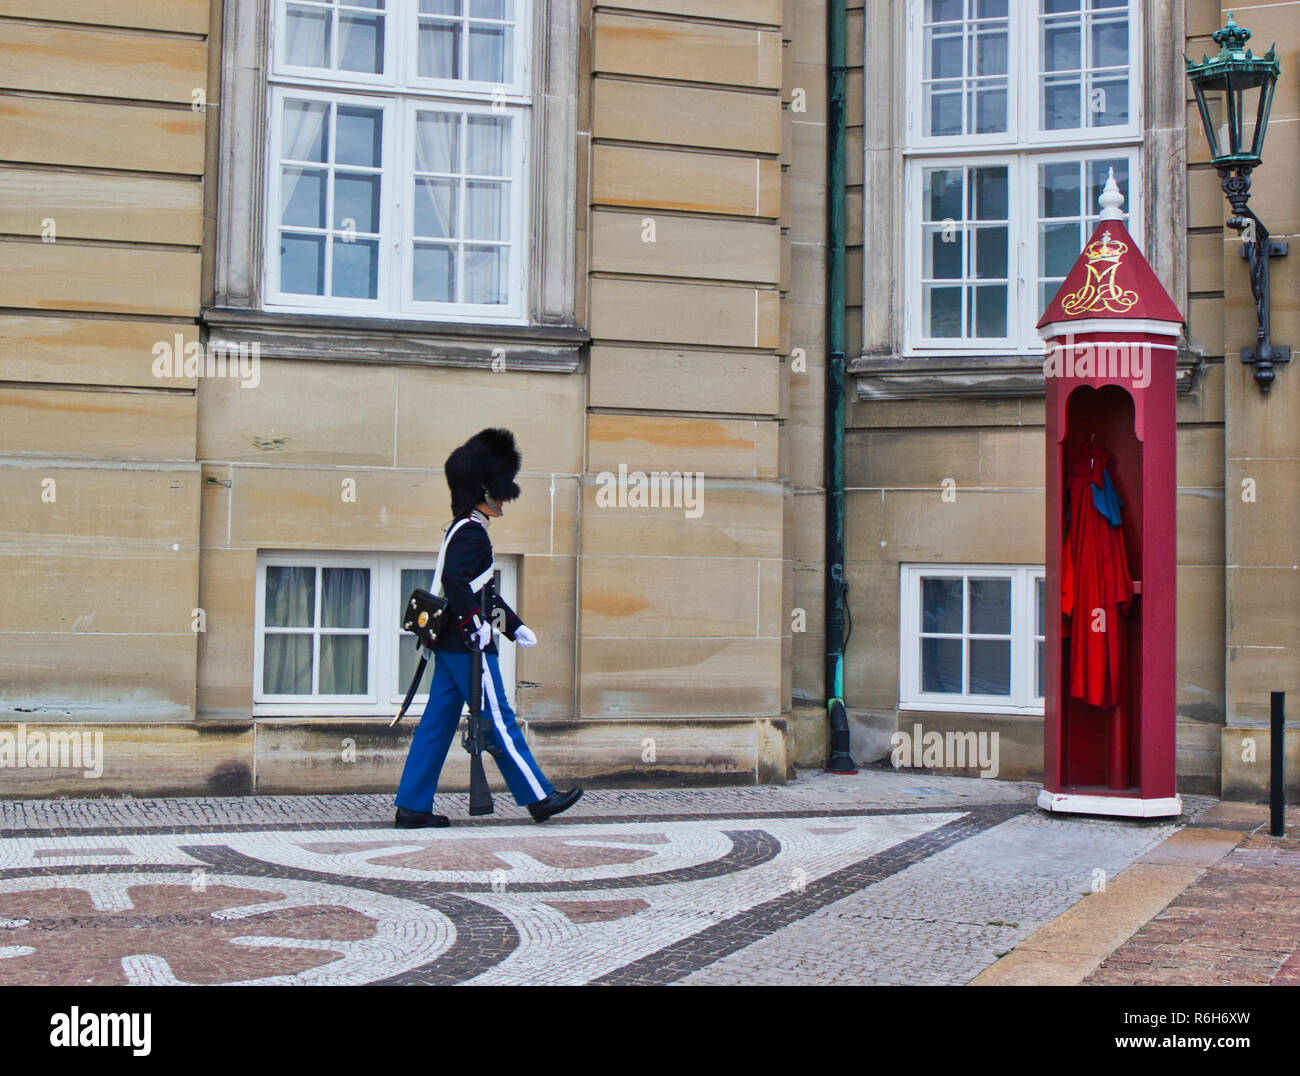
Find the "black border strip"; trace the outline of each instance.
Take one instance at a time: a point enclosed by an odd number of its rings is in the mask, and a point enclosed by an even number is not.
[[[782,894],[591,981],[591,985],[664,985],[678,981],[812,914],[826,905],[853,894],[961,842],[1027,812],[1025,806],[998,806],[969,811],[961,818],[893,846],[877,854],[807,884],[802,891]]]

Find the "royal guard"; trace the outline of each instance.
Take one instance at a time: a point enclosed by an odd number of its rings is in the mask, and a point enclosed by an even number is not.
[[[397,828],[447,827],[450,819],[431,811],[441,769],[461,721],[462,706],[470,700],[472,662],[483,662],[481,713],[491,718],[486,749],[494,758],[517,804],[526,807],[538,823],[572,806],[582,795],[581,788],[558,793],[534,760],[508,701],[501,676],[492,620],[500,622],[504,636],[522,647],[533,647],[537,639],[505,601],[489,589],[487,604],[493,614],[486,620],[481,615],[484,588],[493,588],[493,551],[488,534],[489,519],[502,517],[504,503],[517,499],[521,491],[515,480],[522,462],[511,431],[486,428],[454,451],[444,465],[455,519],[448,529],[439,557],[447,611],[433,644],[435,670],[424,714],[413,736],[395,802]]]

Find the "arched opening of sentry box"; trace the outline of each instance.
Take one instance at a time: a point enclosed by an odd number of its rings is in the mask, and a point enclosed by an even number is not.
[[[1061,539],[1070,580],[1061,580],[1074,593],[1060,596],[1072,612],[1061,621],[1059,696],[1062,785],[1086,793],[1136,792],[1134,759],[1139,756],[1142,719],[1141,691],[1143,540],[1143,446],[1136,433],[1134,398],[1124,387],[1083,385],[1069,393],[1064,434],[1058,445],[1059,476],[1065,504]],[[1107,503],[1107,482],[1114,495]]]

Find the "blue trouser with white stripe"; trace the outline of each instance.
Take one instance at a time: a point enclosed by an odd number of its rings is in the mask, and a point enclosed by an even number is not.
[[[435,655],[435,669],[424,714],[414,734],[395,801],[396,805],[414,811],[430,812],[441,770],[460,723],[463,704],[468,700],[471,660],[478,660],[479,654],[439,651]],[[517,804],[522,806],[540,801],[554,790],[532,756],[506,697],[500,673],[497,654],[485,656],[490,679],[485,674],[483,708],[492,725],[491,739],[494,745],[503,749],[498,766]]]

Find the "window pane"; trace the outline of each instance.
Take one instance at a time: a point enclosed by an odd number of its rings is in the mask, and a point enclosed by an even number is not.
[[[450,179],[417,179],[415,186],[415,211],[414,228],[416,236],[434,238],[457,237],[458,231],[457,205],[458,181]]]
[[[397,687],[400,693],[404,694],[414,673],[418,661],[419,651],[412,635],[399,629],[396,638],[399,659],[398,680]],[[399,601],[404,603],[415,588],[427,589],[431,586],[435,565],[431,563],[425,567],[402,569],[400,574]],[[400,625],[400,615],[395,611],[393,621]],[[422,685],[422,690],[427,692],[428,684],[427,679]]]
[[[963,173],[961,169],[929,169],[924,172],[924,219],[928,221],[961,220],[963,216],[962,207],[963,181]]]
[[[418,301],[441,302],[452,302],[456,300],[456,249],[450,246],[418,243],[415,247],[414,258],[413,298]]]
[[[411,569],[402,569],[400,579],[400,600],[404,602],[414,589],[427,589],[431,586],[436,564],[431,563],[426,567]]]
[[[285,232],[280,235],[280,290],[287,293],[317,295],[324,295],[325,259],[325,241],[323,236],[298,234]]]
[[[269,565],[266,569],[265,625],[269,627],[312,627],[314,623],[316,568],[309,566],[283,566]]]
[[[929,279],[962,279],[963,249],[963,231],[956,223],[929,228],[926,232],[925,261],[923,269],[924,276]]]
[[[336,123],[337,135],[336,163],[379,168],[382,164],[382,127],[383,115],[381,110],[343,106],[339,106]]]
[[[288,160],[325,163],[327,159],[327,127],[326,122],[329,106],[321,102],[289,100],[284,103],[283,117],[282,158]]]
[[[1006,284],[994,286],[983,286],[972,289],[975,314],[973,335],[982,338],[1002,338],[1007,336],[1007,321],[1008,317]]]
[[[320,640],[320,669],[318,690],[320,695],[368,695],[368,638],[364,636],[342,635],[321,635]]]
[[[1035,643],[1036,659],[1035,698],[1044,698],[1045,672],[1044,664],[1045,644],[1041,640]]]
[[[380,189],[381,177],[376,174],[341,173],[336,173],[334,202],[335,228],[349,229],[348,221],[352,221],[351,230],[366,233],[378,233],[380,224]]]
[[[1042,70],[1047,71],[1078,71],[1082,66],[1082,35],[1079,23],[1073,20],[1062,22],[1044,24],[1042,40]]]
[[[498,304],[506,302],[504,249],[497,247],[483,247],[466,245],[464,249],[465,302]]]
[[[326,172],[322,170],[311,170],[295,167],[284,167],[282,171],[281,196],[281,223],[285,225],[314,228],[325,228],[326,201],[325,192]]]
[[[963,290],[959,287],[926,287],[925,292],[925,320],[929,336],[937,338],[957,338],[962,336],[961,295]]]
[[[1047,280],[1040,282],[1039,291],[1039,313],[1044,312],[1055,296],[1063,280],[1058,279],[1054,280]]]
[[[1006,18],[1008,11],[1008,0],[977,0],[975,7],[975,12],[980,19],[995,18]]]
[[[962,133],[962,97],[959,83],[955,88],[949,89],[949,83],[940,86],[928,88],[928,112],[930,119],[928,134],[932,136],[958,135]]]
[[[326,628],[365,628],[369,626],[369,615],[370,573],[368,569],[327,567],[322,569],[321,627]]]
[[[963,18],[963,0],[930,0],[927,13],[927,21],[933,22],[959,20]]]
[[[943,33],[935,32],[932,38],[929,54],[930,66],[926,76],[933,78],[959,78],[963,75],[962,56],[962,46],[963,38],[961,34]]]
[[[336,237],[334,241],[333,254],[332,296],[368,299],[377,299],[378,283],[378,243],[374,240],[357,239],[349,242],[346,238]]]
[[[466,199],[465,234],[466,238],[509,240],[508,204],[505,184],[479,181],[466,183]]]
[[[330,12],[290,5],[287,9],[285,26],[286,32],[285,59],[288,64],[296,66],[329,68],[330,64]]]
[[[1008,231],[1006,227],[982,227],[974,229],[975,253],[975,278],[980,279],[1000,279],[1004,280],[1008,278]]]
[[[461,0],[420,0],[419,11],[423,14],[437,14],[458,16],[462,14],[462,7]]]
[[[969,640],[970,665],[969,690],[971,694],[1010,696],[1010,641]]]
[[[418,45],[418,73],[420,77],[433,78],[456,79],[460,77],[460,55],[461,23],[426,22],[422,21],[419,28]]]
[[[514,18],[513,7],[513,0],[470,0],[470,8],[469,13],[471,17],[509,20]]]
[[[993,82],[977,83],[972,95],[972,111],[975,133],[988,133],[1005,131],[1007,126],[1007,96],[1003,82]]]
[[[962,694],[962,639],[951,639],[922,638],[921,643],[921,691],[929,693]]]
[[[382,16],[361,16],[341,14],[339,27],[340,41],[339,68],[343,70],[382,74],[384,69],[384,29],[384,20]]]
[[[262,691],[267,694],[294,695],[311,695],[313,638],[311,634],[299,634],[269,633],[264,635],[263,662],[264,662]]]
[[[1107,126],[1127,124],[1129,120],[1128,103],[1128,82],[1123,78],[1095,80],[1091,83],[1089,104],[1090,112],[1090,122],[1092,126]]]
[[[1011,634],[1011,581],[1007,579],[974,578],[969,580],[970,608],[970,632],[974,634]]]
[[[466,120],[467,147],[466,162],[466,174],[492,176],[506,176],[510,175],[509,158],[509,119],[470,115]]]
[[[979,32],[971,37],[972,58],[972,73],[976,75],[1005,75],[1007,71],[1007,34],[1005,30],[996,30],[992,32]]]
[[[480,26],[471,24],[469,32],[469,80],[502,83],[511,81],[510,70],[511,63],[510,32],[507,28],[499,26]]]
[[[949,633],[960,634],[963,629],[963,578],[932,577],[922,579],[921,633]]]
[[[972,169],[972,218],[980,220],[1008,220],[1008,172],[1005,166]]]
[[[1128,65],[1128,28],[1125,22],[1105,22],[1092,24],[1092,51],[1091,62],[1094,67],[1119,67]]]
[[[398,648],[399,662],[397,688],[399,694],[404,695],[414,674],[419,659],[420,651],[414,640],[413,636],[407,633],[399,633]],[[420,693],[427,693],[429,689],[429,679],[427,673],[420,687]],[[427,577],[423,582],[426,587],[429,581]]]
[[[1036,634],[1041,635],[1045,634],[1045,618],[1046,614],[1045,605],[1045,580],[1039,577],[1035,582],[1036,630]]]
[[[1078,11],[1080,7],[1080,0],[1043,0],[1042,5],[1042,12],[1045,14]]]
[[[1042,125],[1044,129],[1049,130],[1078,128],[1081,124],[1081,97],[1082,87],[1080,81],[1052,79],[1045,82],[1043,86],[1042,115]]]
[[[1117,186],[1126,199],[1121,210],[1128,217],[1129,195],[1129,161],[1127,157],[1121,157],[1089,161],[1087,165],[1089,180],[1087,208],[1088,216],[1096,218],[1100,211],[1099,199],[1108,178],[1109,172],[1113,168]]]
[[[1040,216],[1044,218],[1059,217],[1079,217],[1081,213],[1081,191],[1080,170],[1076,161],[1061,163],[1050,163],[1039,166]]]
[[[424,172],[459,173],[459,116],[455,114],[445,114],[430,112],[419,112],[416,118],[416,170]]]
[[[1040,259],[1039,277],[1064,279],[1081,252],[1083,245],[1080,224],[1072,223],[1044,225],[1041,230]]]

